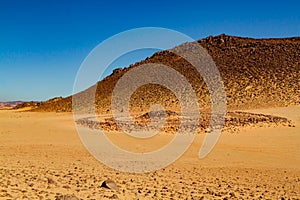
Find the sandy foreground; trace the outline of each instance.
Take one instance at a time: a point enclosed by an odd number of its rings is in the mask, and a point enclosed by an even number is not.
[[[198,154],[204,135],[199,134],[190,148],[181,158],[169,166],[160,170],[151,173],[139,174],[121,172],[110,168],[95,159],[83,146],[76,131],[71,113],[43,113],[21,112],[9,110],[0,110],[0,199],[60,199],[64,195],[74,195],[81,199],[260,199],[300,199],[300,105],[286,108],[274,108],[259,110],[252,110],[251,112],[270,114],[286,117],[294,122],[295,127],[256,127],[242,128],[236,133],[223,133],[214,149],[206,158],[199,160]],[[111,137],[113,141],[123,148],[134,151],[149,151],[161,147],[168,138],[164,137],[156,142],[146,141],[142,144],[136,144],[129,139],[114,133]],[[114,180],[119,188],[118,192],[100,187],[102,182],[108,179]]]

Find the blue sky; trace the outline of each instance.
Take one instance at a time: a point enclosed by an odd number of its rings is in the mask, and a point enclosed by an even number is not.
[[[225,34],[258,38],[267,37],[287,37],[300,35],[300,3],[296,1],[268,1],[264,2],[254,1],[161,1],[90,1],[28,0],[0,0],[0,101],[21,100],[45,100],[57,96],[67,96],[72,94],[73,85],[77,71],[84,59],[93,48],[104,40],[120,32],[139,27],[162,27],[177,30],[195,39],[199,39],[211,35]],[[154,50],[150,50],[126,56],[113,64],[122,67],[152,54]]]

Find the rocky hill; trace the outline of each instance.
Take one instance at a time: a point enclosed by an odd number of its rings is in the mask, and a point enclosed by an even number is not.
[[[196,41],[205,48],[216,64],[219,69],[224,83],[227,99],[227,104],[229,109],[242,109],[257,108],[275,106],[283,106],[300,104],[300,37],[277,39],[256,39],[231,36],[222,34],[214,37],[212,36]],[[160,63],[171,67],[184,75],[191,84],[196,92],[199,102],[200,108],[209,108],[210,104],[210,98],[208,90],[202,78],[193,66],[184,59],[167,50],[156,53],[152,56],[140,62],[134,64],[124,69],[117,69],[112,74],[93,86],[96,87],[96,107],[98,112],[103,113],[110,113],[110,109],[111,94],[118,80],[128,71],[133,68],[146,63]],[[177,110],[179,104],[174,94],[166,88],[155,84],[149,84],[139,88],[131,97],[130,105],[133,110],[146,112],[153,103],[158,103],[163,105],[170,110]],[[50,111],[63,112],[72,110],[72,96],[64,98],[59,98],[39,103],[33,107],[33,111]],[[80,98],[85,98],[92,90],[91,88],[76,95],[80,95]]]

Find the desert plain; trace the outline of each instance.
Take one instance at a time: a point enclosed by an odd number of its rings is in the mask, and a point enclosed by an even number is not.
[[[217,144],[210,154],[202,160],[197,157],[205,134],[199,133],[190,147],[177,161],[162,169],[152,172],[139,174],[122,172],[108,167],[97,160],[88,152],[80,140],[71,113],[39,112],[26,112],[18,110],[0,110],[0,163],[0,199],[121,199],[300,199],[300,106],[290,106],[251,110],[246,112],[267,114],[284,117],[292,121],[293,126],[273,125],[264,124],[244,126],[233,132],[223,131]],[[120,136],[116,133],[110,133],[113,141],[121,147],[127,147],[129,151],[149,151],[160,146],[172,136],[165,135],[157,142],[144,141],[144,144],[136,144],[128,145],[130,139]],[[108,179],[114,180],[120,190],[112,190],[101,187],[102,182]]]

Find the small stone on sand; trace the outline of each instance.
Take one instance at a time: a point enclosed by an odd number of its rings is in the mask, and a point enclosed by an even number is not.
[[[105,181],[101,184],[101,188],[102,187],[113,190],[118,190],[119,189],[115,182],[112,180],[109,179]]]

